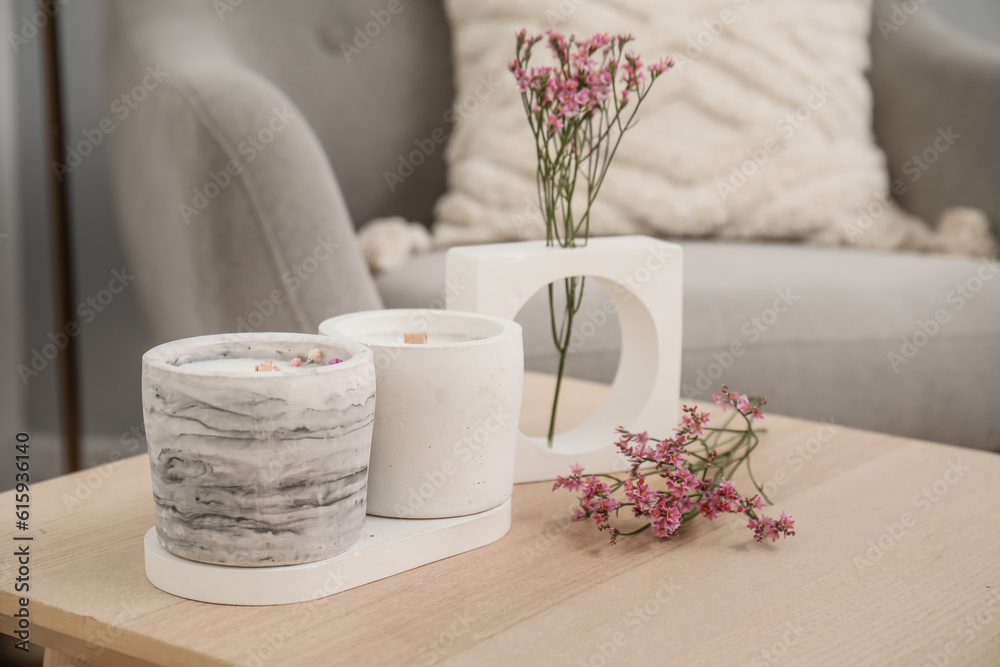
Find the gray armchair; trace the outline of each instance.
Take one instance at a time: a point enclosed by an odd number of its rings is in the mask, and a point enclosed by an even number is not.
[[[138,285],[157,340],[214,332],[250,329],[314,331],[324,317],[360,309],[429,305],[443,293],[443,253],[420,256],[396,272],[373,279],[362,262],[353,228],[371,218],[392,215],[430,223],[434,203],[444,188],[444,164],[439,146],[404,182],[388,187],[384,176],[422,138],[450,130],[451,70],[447,25],[439,2],[415,3],[355,52],[340,48],[383,2],[282,1],[244,0],[222,14],[209,1],[108,0],[105,63],[107,91],[118,94],[140,82],[148,65],[169,73],[110,137],[113,177],[127,252],[141,270]],[[952,257],[700,241],[685,246],[684,394],[704,400],[722,381],[741,390],[767,394],[775,412],[1000,452],[1000,372],[1000,284],[993,265]],[[930,146],[939,128],[953,126],[964,137],[899,198],[904,206],[930,220],[950,205],[974,205],[988,212],[1000,237],[1000,193],[994,183],[1000,168],[1000,137],[991,126],[1000,111],[1000,53],[964,43],[923,8],[885,40],[877,29],[872,36],[875,129],[894,178],[906,179],[906,162]],[[572,357],[570,375],[609,381],[617,365],[619,342],[617,326],[606,326]],[[554,353],[545,328],[546,307],[541,294],[521,311],[529,369],[554,369]],[[593,288],[584,309],[600,307],[601,295]],[[877,1],[876,18],[891,12],[891,2]]]

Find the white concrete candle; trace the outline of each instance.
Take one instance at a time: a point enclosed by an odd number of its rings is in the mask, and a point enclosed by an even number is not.
[[[269,566],[309,563],[334,556],[357,542],[364,519],[368,464],[375,405],[374,367],[371,350],[350,340],[300,334],[254,333],[207,336],[176,341],[153,348],[143,356],[143,404],[155,504],[157,540],[165,550],[183,558],[220,565]],[[255,366],[268,361],[278,363],[282,371],[255,371]],[[316,361],[292,367],[292,358],[306,359],[313,350]]]
[[[321,334],[346,337],[369,346],[374,352],[378,394],[369,478],[368,511],[373,515],[403,518],[441,518],[478,513],[502,504],[512,493],[514,457],[523,380],[523,352],[521,327],[511,320],[478,314],[437,310],[384,310],[350,314],[326,320],[320,327]],[[427,343],[403,343],[404,333],[427,333]]]

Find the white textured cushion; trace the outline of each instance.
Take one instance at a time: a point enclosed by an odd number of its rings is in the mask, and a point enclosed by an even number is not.
[[[671,53],[679,65],[659,80],[640,111],[638,126],[626,135],[592,212],[592,235],[645,233],[658,236],[793,239],[826,245],[943,250],[981,255],[993,250],[987,226],[978,219],[939,234],[893,205],[887,209],[876,201],[889,190],[885,160],[871,133],[872,98],[864,73],[869,64],[870,0],[670,0],[588,0],[584,2],[538,3],[534,0],[445,0],[452,27],[457,101],[462,118],[448,147],[449,190],[438,202],[434,235],[438,246],[544,237],[544,225],[536,205],[534,146],[520,100],[505,64],[513,57],[515,31],[522,27],[536,33],[552,27],[564,33],[630,32],[639,37],[634,46],[649,63]],[[877,215],[859,219],[870,205]],[[535,53],[548,52],[540,43]]]

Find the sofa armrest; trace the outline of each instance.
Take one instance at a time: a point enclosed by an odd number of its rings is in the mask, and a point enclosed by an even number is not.
[[[361,255],[350,217],[323,148],[307,121],[279,88],[229,55],[208,31],[197,39],[169,39],[180,26],[140,11],[148,2],[110,3],[104,60],[109,98],[140,84],[150,89],[109,136],[111,168],[125,247],[157,340],[216,332],[293,330],[314,333],[323,318],[346,312],[381,307],[380,299]]]
[[[932,221],[948,206],[973,206],[984,210],[992,221],[994,235],[1000,238],[1000,191],[996,186],[996,175],[1000,173],[1000,134],[995,130],[1000,113],[1000,48],[964,35],[942,22],[926,4],[876,0],[871,37],[872,61],[871,81],[874,93],[876,135],[887,156],[891,178],[901,182],[906,191],[897,198],[906,209]]]

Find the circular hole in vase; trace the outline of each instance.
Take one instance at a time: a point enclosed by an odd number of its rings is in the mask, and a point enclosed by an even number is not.
[[[558,436],[584,423],[603,402],[618,371],[621,357],[622,332],[618,312],[620,307],[603,280],[589,276],[584,282],[582,303],[574,316],[565,362],[563,377],[574,381],[574,392],[561,392],[556,415],[554,434]],[[540,373],[546,376],[544,380],[530,383],[534,393],[524,395],[525,406],[531,405],[531,411],[522,411],[520,430],[527,437],[546,440],[549,432],[560,353],[554,340],[547,287],[542,287],[519,310],[515,319],[523,328],[526,373]],[[566,316],[566,292],[563,279],[553,283],[555,325],[558,330]],[[611,443],[614,434],[609,432],[606,439]]]

